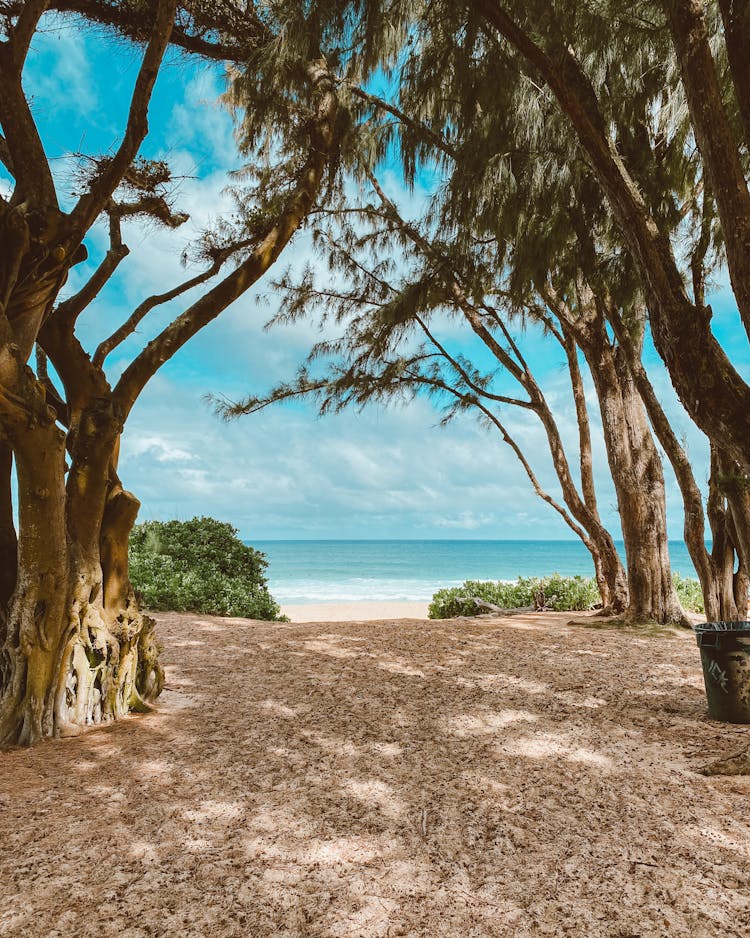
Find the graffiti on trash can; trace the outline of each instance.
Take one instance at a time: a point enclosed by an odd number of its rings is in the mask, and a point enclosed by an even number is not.
[[[714,660],[711,660],[708,667],[708,671],[712,678],[718,682],[724,692],[728,693],[727,680],[727,673],[719,667],[718,663]]]

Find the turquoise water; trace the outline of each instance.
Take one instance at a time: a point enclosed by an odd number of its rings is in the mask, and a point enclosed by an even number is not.
[[[557,572],[563,575],[594,575],[591,559],[584,546],[578,541],[477,540],[279,540],[252,542],[253,546],[265,553],[269,562],[268,575],[271,592],[280,603],[314,603],[319,602],[429,600],[437,589],[461,584],[465,579],[513,580],[519,576],[546,575]],[[669,543],[673,570],[685,576],[696,576],[683,541],[674,541]]]

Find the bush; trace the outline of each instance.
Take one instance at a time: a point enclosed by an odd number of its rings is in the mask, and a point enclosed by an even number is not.
[[[240,542],[235,527],[203,516],[186,522],[146,522],[135,526],[130,537],[129,553],[131,581],[142,603],[149,609],[193,612],[268,620],[281,620],[280,609],[268,591],[265,573],[267,563],[264,554]]]
[[[578,611],[590,609],[601,601],[595,579],[580,576],[566,577],[555,574],[545,578],[528,578],[520,577],[514,582],[492,582],[466,581],[462,586],[441,590],[435,593],[429,608],[429,617],[435,619],[479,614],[483,611],[473,602],[472,597],[509,609],[534,605],[536,593],[543,592],[546,606],[557,611]],[[685,610],[700,613],[704,613],[704,600],[698,580],[673,574],[673,581],[678,596]]]
[[[542,592],[546,606],[557,611],[577,611],[589,609],[601,601],[595,579],[580,576],[568,577],[554,574],[544,578],[520,577],[514,582],[491,582],[467,581],[461,586],[438,591],[433,597],[429,610],[429,618],[450,618],[463,615],[473,615],[480,611],[471,599],[475,597],[503,608],[518,608],[534,605],[536,595]]]
[[[696,579],[683,577],[678,574],[673,574],[673,580],[676,591],[684,610],[701,614],[705,612],[704,600],[699,581]]]

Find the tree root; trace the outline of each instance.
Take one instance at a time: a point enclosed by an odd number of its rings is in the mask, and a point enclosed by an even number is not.
[[[699,774],[706,776],[733,776],[750,775],[750,747],[735,754],[708,764],[698,769]]]

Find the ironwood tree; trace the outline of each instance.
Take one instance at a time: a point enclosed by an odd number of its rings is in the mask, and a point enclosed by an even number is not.
[[[445,47],[433,46],[427,63],[412,67],[410,88],[420,102],[442,61],[444,94],[433,96],[432,118],[445,127],[464,88],[483,120],[465,121],[451,139],[461,150],[465,172],[453,175],[454,218],[472,207],[482,224],[509,242],[517,289],[535,284],[560,314],[565,312],[590,365],[600,398],[636,385],[656,435],[671,463],[682,494],[685,514],[684,537],[700,579],[709,618],[742,618],[746,614],[749,550],[748,477],[741,457],[717,419],[700,419],[699,407],[722,409],[721,397],[737,376],[717,367],[725,354],[710,333],[711,310],[706,301],[707,281],[720,262],[732,267],[719,198],[714,187],[711,161],[723,157],[700,146],[699,116],[690,102],[691,71],[709,64],[681,57],[675,31],[679,2],[665,18],[661,4],[546,5],[543,18],[532,25],[538,44],[563,56],[569,67],[550,75],[529,59],[530,48],[504,18],[503,40],[486,23],[501,4],[479,4],[485,28],[464,30],[454,46],[446,76]],[[636,246],[578,124],[560,94],[564,87],[595,115],[594,86],[612,154],[630,180],[630,196],[641,199],[679,289],[679,303],[692,303],[691,311],[665,318],[665,296],[654,292],[642,249]],[[689,461],[649,383],[638,354],[646,321],[684,405],[709,438],[712,467],[706,511]],[[631,493],[619,495],[625,540],[643,544],[658,521],[644,508],[642,493],[651,488],[648,471],[640,481],[613,468],[613,478],[630,482]],[[736,150],[746,168],[747,151],[740,118],[741,97],[730,76],[742,77],[736,70],[722,73],[724,111],[717,115],[718,124],[728,115],[737,139],[725,142],[730,163]],[[653,447],[645,436],[627,459],[615,457],[618,464],[660,473]],[[719,18],[708,13],[699,23],[722,59],[723,42],[731,41]],[[612,454],[638,421],[632,415],[607,443]],[[529,29],[533,16],[527,7],[507,3],[504,7]],[[505,86],[504,109],[482,93],[487,84]],[[654,556],[636,565],[658,584],[660,564]],[[483,203],[475,194],[491,187],[495,194]],[[707,513],[713,541],[710,552],[705,543]],[[690,331],[699,319],[707,331],[700,336]],[[738,277],[731,279],[742,315]],[[592,347],[590,329],[597,324],[599,336]],[[608,357],[617,368],[607,382]],[[711,387],[724,381],[724,390],[715,397]],[[551,293],[544,284],[551,276],[557,289]],[[570,258],[560,266],[560,247]],[[700,383],[700,395],[685,390]],[[577,73],[569,56],[578,56]]]
[[[276,321],[292,322],[315,315],[336,337],[317,344],[295,379],[261,395],[217,408],[228,419],[302,396],[317,399],[322,413],[426,393],[444,408],[444,422],[467,410],[497,432],[517,457],[536,494],[554,509],[590,552],[605,614],[625,613],[629,606],[627,577],[612,537],[600,517],[594,480],[590,424],[583,380],[571,334],[558,326],[541,301],[527,303],[526,315],[542,325],[550,341],[557,344],[567,365],[578,430],[579,481],[570,463],[558,421],[537,378],[512,333],[516,325],[506,311],[507,294],[480,261],[479,255],[486,253],[487,239],[475,239],[475,255],[467,257],[439,238],[427,235],[423,221],[407,221],[369,168],[365,172],[375,203],[343,196],[339,204],[313,213],[313,232],[321,254],[336,279],[321,278],[309,267],[300,279],[288,274],[274,285],[284,299]],[[539,419],[561,495],[561,501],[543,488],[533,467],[535,458],[508,427],[508,407]],[[474,363],[472,356],[440,336],[448,316],[452,332],[463,324],[463,334],[476,336],[492,365]]]
[[[696,146],[702,189],[709,192],[716,208],[714,221],[741,322],[750,336],[750,196],[747,161],[750,144],[750,83],[741,51],[750,41],[750,21],[746,4],[723,0],[715,7],[698,0],[650,0],[633,4],[614,0],[601,4],[533,3],[498,0],[470,0],[466,7],[483,34],[482,45],[496,56],[512,58],[522,74],[555,100],[610,207],[639,272],[654,341],[684,407],[703,432],[738,465],[737,480],[750,471],[750,388],[710,328],[713,312],[700,288],[689,290],[690,276],[679,250],[679,230],[662,211],[672,189],[660,169],[675,146],[687,155]],[[683,108],[687,113],[686,133],[681,130]]]
[[[371,107],[369,137],[360,133],[360,150],[373,162],[398,152],[408,182],[426,167],[441,179],[443,240],[485,238],[497,268],[512,265],[510,292],[515,298],[535,290],[566,324],[589,361],[597,386],[635,591],[630,603],[638,616],[667,621],[679,615],[669,575],[662,472],[645,413],[674,468],[685,504],[685,537],[702,584],[709,615],[744,615],[750,538],[747,460],[747,387],[710,330],[711,310],[706,301],[707,278],[719,263],[727,263],[741,318],[746,274],[741,262],[744,195],[731,206],[726,193],[744,181],[747,161],[745,78],[736,50],[749,21],[734,4],[723,5],[721,19],[694,3],[503,4],[491,1],[461,4],[367,3],[370,50],[392,74],[396,101],[381,99],[366,87],[346,86],[351,98]],[[713,551],[706,551],[704,505],[688,460],[654,394],[638,355],[646,318],[682,402],[711,442],[712,472],[707,509],[713,537]],[[397,57],[392,50],[398,36],[407,36]],[[701,100],[717,105],[715,118]],[[717,70],[727,56],[729,68]]]
[[[172,0],[62,0],[56,1],[0,2],[0,156],[10,183],[0,202],[0,678],[0,744],[29,744],[43,736],[71,735],[149,704],[161,690],[163,679],[152,622],[139,612],[128,577],[127,543],[140,504],[118,479],[119,442],[128,417],[147,383],[180,348],[253,286],[274,262],[321,196],[339,135],[337,93],[325,52],[321,20],[308,20],[298,4],[269,6],[223,0],[182,4]],[[123,324],[92,349],[84,348],[75,328],[80,316],[93,303],[128,255],[121,224],[124,218],[145,217],[177,229],[185,219],[170,203],[170,167],[139,155],[149,130],[149,106],[165,57],[176,52],[226,66],[228,98],[236,110],[238,149],[248,157],[250,180],[236,192],[240,211],[208,230],[193,251],[198,269],[191,277],[143,300]],[[112,55],[132,56],[128,44],[139,48],[140,63],[120,141],[112,153],[86,153],[78,193],[70,199],[61,191],[23,87],[24,66],[36,34],[52,17],[73,18],[74,25],[114,37]],[[116,380],[107,373],[107,358],[153,310],[205,285],[134,357]],[[109,224],[109,249],[87,282],[72,296],[60,298],[69,270],[86,259],[89,231],[103,217]],[[11,496],[11,475],[16,471],[18,498],[15,518]]]

